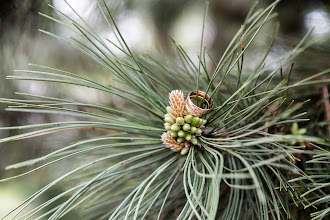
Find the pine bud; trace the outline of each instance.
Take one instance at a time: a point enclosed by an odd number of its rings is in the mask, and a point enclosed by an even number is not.
[[[198,143],[198,141],[196,137],[194,138],[190,141],[193,145],[197,145]]]
[[[190,124],[192,122],[193,116],[191,115],[186,115],[185,118],[185,122]]]
[[[186,140],[182,137],[179,137],[177,140],[178,143],[182,143]]]
[[[173,109],[169,106],[167,106],[166,109],[166,111],[170,114],[172,110]]]
[[[176,152],[181,150],[181,149],[185,147],[186,144],[182,143],[178,143],[171,135],[170,132],[165,132],[167,133],[163,133],[161,136],[162,141],[165,146]]]
[[[184,123],[184,118],[180,117],[176,118],[176,123],[179,125],[183,125]]]
[[[200,127],[202,125],[203,121],[203,119],[199,118],[199,121],[197,127]]]
[[[189,131],[191,128],[190,124],[187,124],[187,123],[183,125],[182,129],[185,131]]]
[[[298,124],[297,122],[296,122],[292,124],[291,129],[291,133],[295,135],[297,134],[299,129]]]
[[[173,90],[169,95],[169,100],[171,108],[171,110],[170,112],[173,116],[178,117],[183,117],[185,113],[184,114],[185,108],[185,101],[183,92],[179,90]]]
[[[185,138],[188,142],[189,141],[192,139],[192,135],[190,134],[186,134]]]
[[[194,117],[192,120],[192,121],[191,125],[196,126],[199,124],[199,117]]]
[[[178,136],[181,137],[185,137],[186,136],[186,132],[182,130],[181,129],[178,133]]]
[[[188,153],[189,152],[189,148],[184,148],[182,149],[181,150],[181,155],[184,155]]]
[[[195,134],[197,130],[197,128],[193,126],[192,126],[190,130],[191,135],[192,134]]]
[[[196,131],[196,135],[201,135],[202,131],[199,127]]]
[[[178,137],[178,132],[172,131],[171,132],[171,136],[175,138]]]
[[[169,117],[165,117],[165,122],[172,124],[174,124],[174,121],[172,117],[171,116]]]
[[[180,130],[181,129],[179,125],[177,124],[173,124],[171,127],[171,131],[176,131],[176,132]]]
[[[167,123],[165,123],[164,126],[166,130],[170,131],[171,129],[171,124]]]
[[[305,135],[307,131],[307,129],[306,128],[302,128],[298,130],[298,135]]]

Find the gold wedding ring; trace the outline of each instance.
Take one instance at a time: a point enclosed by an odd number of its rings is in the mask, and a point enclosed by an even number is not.
[[[192,115],[197,116],[202,116],[208,114],[213,108],[214,104],[212,99],[209,95],[202,91],[198,91],[198,97],[197,94],[196,90],[191,92],[190,92],[187,97],[186,104],[186,111]],[[193,103],[193,100],[197,100],[198,98],[198,102],[201,103],[204,98],[203,105],[202,103],[203,108],[201,108],[197,106]]]

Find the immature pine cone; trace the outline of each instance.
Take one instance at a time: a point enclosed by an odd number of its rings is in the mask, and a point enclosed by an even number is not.
[[[164,145],[168,148],[169,148],[174,151],[176,152],[181,150],[181,149],[185,147],[185,144],[183,143],[179,143],[173,138],[169,132],[165,133],[163,133],[161,137],[162,140]]]
[[[173,90],[169,95],[170,105],[172,109],[171,112],[171,116],[172,114],[175,118],[178,117],[184,117],[185,113],[185,104],[184,95],[182,91],[180,90]]]

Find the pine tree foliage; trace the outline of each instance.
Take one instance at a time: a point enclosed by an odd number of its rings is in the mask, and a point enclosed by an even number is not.
[[[4,127],[0,129],[19,129],[26,132],[1,139],[1,143],[59,132],[69,132],[76,129],[86,129],[108,131],[105,135],[94,136],[63,147],[39,158],[8,166],[8,169],[32,165],[39,165],[25,173],[0,180],[0,182],[12,181],[30,174],[38,175],[37,171],[52,166],[60,166],[63,161],[76,158],[84,162],[41,188],[4,217],[15,219],[59,219],[74,210],[79,213],[81,219],[272,219],[296,218],[293,211],[297,206],[307,209],[313,219],[322,219],[330,214],[329,179],[329,166],[330,152],[325,127],[330,122],[319,120],[313,128],[323,130],[317,136],[309,129],[298,128],[300,124],[310,125],[307,110],[311,109],[307,100],[293,101],[291,97],[296,89],[328,84],[330,80],[319,78],[329,74],[330,68],[296,82],[289,82],[291,72],[283,73],[282,69],[287,66],[292,67],[295,58],[317,41],[310,37],[311,29],[292,50],[278,57],[271,63],[264,62],[272,48],[278,29],[275,25],[273,36],[262,57],[254,57],[260,62],[252,69],[244,68],[244,55],[263,27],[276,17],[274,10],[279,1],[275,1],[263,10],[256,10],[257,3],[253,4],[246,18],[220,59],[212,57],[206,50],[203,44],[204,29],[201,33],[201,44],[198,64],[194,63],[177,41],[171,38],[177,50],[177,62],[165,64],[149,54],[137,55],[127,44],[114,20],[106,3],[96,0],[99,9],[118,40],[118,44],[101,38],[79,15],[77,21],[63,14],[67,22],[42,14],[47,18],[62,24],[82,38],[64,38],[44,30],[40,31],[65,43],[83,53],[122,82],[123,87],[117,88],[105,82],[97,82],[71,72],[31,63],[31,70],[18,70],[23,76],[7,76],[8,80],[42,81],[49,83],[63,83],[69,86],[80,86],[95,89],[127,101],[133,110],[129,109],[98,105],[25,93],[17,93],[22,99],[0,99],[9,104],[8,110],[41,113],[66,114],[79,117],[79,120]],[[163,118],[169,103],[168,94],[175,89],[181,90],[185,95],[194,90],[207,92],[214,101],[214,110],[203,118],[207,120],[205,132],[198,139],[199,144],[190,148],[189,152],[183,156],[165,147],[160,137],[165,131]],[[36,202],[39,197],[56,185],[66,183],[66,190],[26,212],[21,212]],[[112,44],[123,53],[117,56],[110,48]],[[70,106],[80,106],[87,110],[74,110]]]

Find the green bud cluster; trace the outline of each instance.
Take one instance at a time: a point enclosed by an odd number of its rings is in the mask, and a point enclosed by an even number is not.
[[[202,131],[200,127],[205,125],[208,121],[205,119],[199,118],[198,116],[194,116],[189,114],[183,117],[178,117],[176,118],[172,116],[172,115],[168,113],[169,114],[165,114],[164,119],[165,123],[164,124],[166,130],[170,132],[172,137],[175,138],[178,143],[182,143],[186,141],[190,142],[191,144],[195,145],[199,144],[196,136],[202,135]],[[170,112],[170,106],[168,106],[166,111]]]

